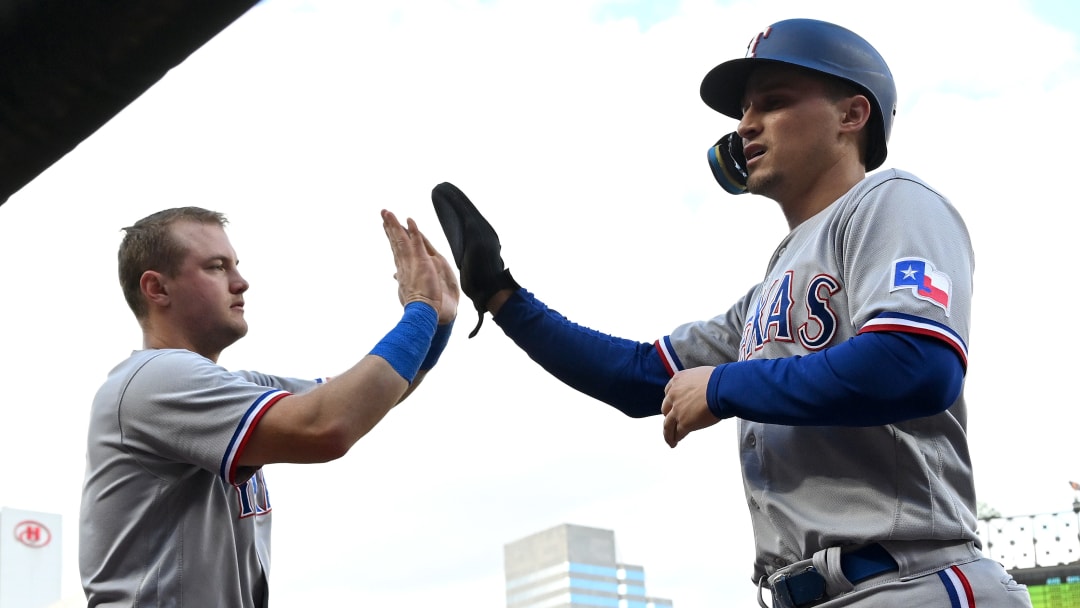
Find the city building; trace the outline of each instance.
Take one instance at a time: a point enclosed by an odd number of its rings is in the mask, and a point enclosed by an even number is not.
[[[617,560],[614,531],[567,524],[563,524],[504,545],[504,562],[507,608],[673,608],[672,600],[649,597],[646,593],[644,567],[621,563]]]
[[[62,540],[61,515],[4,507],[0,509],[0,608],[46,608],[60,599],[61,589],[61,558]]]

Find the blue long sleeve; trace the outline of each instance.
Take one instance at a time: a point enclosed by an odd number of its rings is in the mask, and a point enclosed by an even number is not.
[[[964,370],[961,360],[950,346],[932,337],[900,332],[872,332],[861,334],[839,345],[806,356],[744,361],[718,366],[711,375],[707,395],[709,409],[719,418],[735,417],[772,424],[824,426],[876,426],[937,414],[951,406],[958,398],[962,389]]]

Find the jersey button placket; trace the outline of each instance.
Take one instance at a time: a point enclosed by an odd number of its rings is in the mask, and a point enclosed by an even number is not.
[[[757,439],[757,435],[752,431],[746,433],[744,444],[745,448],[748,452],[752,452],[756,451]],[[749,505],[752,510],[761,510],[758,501],[752,495],[749,500]]]

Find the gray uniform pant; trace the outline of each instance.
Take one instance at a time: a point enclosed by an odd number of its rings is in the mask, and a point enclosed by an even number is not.
[[[1032,604],[1026,586],[1017,583],[1001,564],[981,556],[976,559],[918,576],[901,578],[897,571],[879,574],[853,585],[840,572],[821,559],[801,562],[788,567],[785,571],[799,571],[812,564],[827,580],[827,600],[809,605],[815,608],[889,608],[906,607],[933,608],[1031,608]],[[759,597],[759,604],[766,606],[763,599]]]

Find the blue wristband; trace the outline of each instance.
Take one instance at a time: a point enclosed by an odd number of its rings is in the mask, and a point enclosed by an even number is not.
[[[443,325],[438,325],[425,359],[421,364],[419,370],[424,371],[432,369],[436,364],[448,341],[452,331],[454,322],[452,319],[450,323]]]
[[[372,350],[369,354],[376,355],[386,360],[394,370],[411,384],[432,344],[432,339],[436,332],[438,318],[434,307],[422,302],[411,302],[405,306],[403,315],[396,327],[387,334]]]

